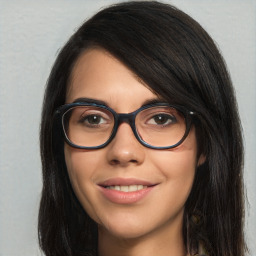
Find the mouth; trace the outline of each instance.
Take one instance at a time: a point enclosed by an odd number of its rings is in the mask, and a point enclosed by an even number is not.
[[[118,191],[127,192],[133,192],[138,191],[144,189],[145,189],[150,186],[138,185],[117,185],[113,186],[105,186],[106,189],[114,190]]]
[[[158,185],[151,182],[143,180],[141,180],[133,178],[122,178],[116,177],[118,178],[112,178],[108,179],[103,182],[98,184],[100,186],[106,189],[119,191],[126,192],[132,192],[139,191],[156,185]]]
[[[116,178],[112,179],[113,178],[110,179],[105,181],[99,184],[98,185],[103,196],[108,200],[114,203],[119,204],[131,204],[140,201],[148,195],[158,184],[155,184],[147,181],[135,179],[120,178]]]

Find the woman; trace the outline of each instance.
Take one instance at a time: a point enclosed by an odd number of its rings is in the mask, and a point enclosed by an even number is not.
[[[122,3],[102,10],[81,26],[62,49],[52,69],[47,85],[43,107],[41,130],[41,152],[43,168],[43,189],[39,217],[39,238],[41,247],[46,255],[194,255],[198,254],[244,256],[243,222],[243,191],[242,174],[243,152],[240,124],[232,85],[223,60],[212,40],[199,24],[181,11],[169,5],[157,2],[143,1]]]

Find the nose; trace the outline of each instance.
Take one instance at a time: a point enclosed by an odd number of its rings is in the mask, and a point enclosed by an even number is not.
[[[145,156],[145,152],[146,148],[142,145],[140,143],[136,138],[129,124],[125,122],[124,122],[119,125],[119,126],[116,134],[114,138],[111,142],[107,147],[108,152],[107,153],[107,159],[109,163],[109,164],[114,165],[124,166],[133,165],[139,165],[144,162]]]

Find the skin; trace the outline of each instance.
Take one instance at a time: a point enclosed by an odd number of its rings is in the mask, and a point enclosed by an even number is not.
[[[197,147],[195,133],[193,127],[184,142],[179,146],[171,150],[157,150],[146,148],[137,141],[128,123],[121,123],[115,137],[105,148],[94,150],[82,150],[73,148],[66,144],[64,149],[67,168],[72,185],[76,195],[89,216],[98,224],[99,235],[98,242],[100,256],[129,255],[159,255],[172,255],[181,256],[186,254],[182,236],[182,226],[184,206],[190,192],[193,183],[196,167],[203,162],[203,157],[197,158]],[[124,65],[118,60],[102,49],[90,49],[81,55],[73,69],[71,81],[65,103],[70,103],[79,98],[84,97],[103,101],[118,113],[129,113],[139,108],[146,100],[158,99],[157,95],[150,90]],[[97,184],[110,178],[116,177],[129,178],[135,178],[157,184],[143,199],[131,204],[119,204],[111,202],[102,195]]]

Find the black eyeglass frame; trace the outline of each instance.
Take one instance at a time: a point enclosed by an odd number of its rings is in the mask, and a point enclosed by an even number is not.
[[[103,148],[109,144],[115,136],[117,132],[118,128],[121,123],[125,122],[129,124],[137,140],[144,146],[148,148],[155,149],[169,149],[174,148],[178,146],[185,140],[189,133],[192,123],[192,119],[195,114],[195,112],[187,110],[185,107],[177,105],[173,105],[165,102],[161,103],[148,104],[143,106],[136,110],[130,113],[117,113],[109,107],[105,105],[94,103],[80,102],[71,103],[62,105],[55,111],[54,116],[58,118],[61,123],[63,135],[66,142],[72,147],[80,149],[98,149]],[[70,141],[66,134],[64,126],[63,117],[66,112],[72,108],[77,107],[81,107],[83,106],[93,106],[99,108],[105,109],[112,113],[114,118],[114,126],[111,134],[108,140],[104,143],[98,146],[91,147],[81,146],[75,144]],[[170,107],[177,110],[182,113],[185,119],[186,127],[185,133],[181,139],[175,145],[161,147],[153,146],[142,140],[138,134],[136,130],[135,120],[138,113],[148,108],[156,107],[158,106]]]

